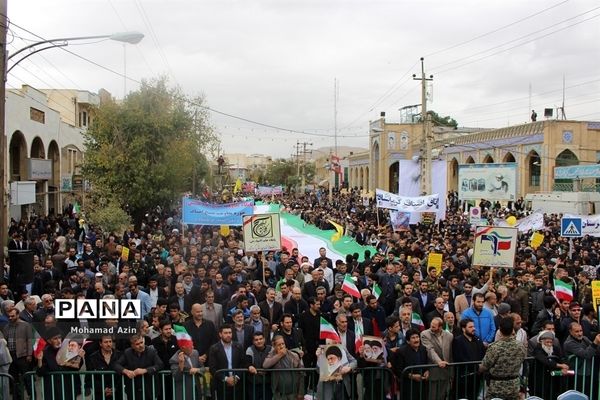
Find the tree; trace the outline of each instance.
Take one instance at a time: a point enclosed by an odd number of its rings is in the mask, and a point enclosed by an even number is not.
[[[209,123],[203,98],[189,98],[176,89],[169,89],[165,78],[149,81],[144,81],[138,91],[129,94],[123,102],[119,103],[113,101],[100,105],[92,126],[84,135],[86,150],[82,171],[85,177],[90,180],[96,191],[95,196],[103,197],[109,194],[114,197],[113,201],[128,210],[136,223],[140,222],[144,214],[157,206],[168,207],[185,192],[193,189],[194,179],[197,186],[208,174],[208,163],[204,154],[215,150],[218,139]]]
[[[429,114],[432,122],[433,126],[442,126],[451,127],[455,129],[456,129],[458,125],[457,121],[453,118],[449,116],[442,117],[434,111],[428,111],[427,113]]]

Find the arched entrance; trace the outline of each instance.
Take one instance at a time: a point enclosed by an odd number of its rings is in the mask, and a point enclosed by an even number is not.
[[[379,168],[380,152],[380,148],[379,144],[376,140],[373,145],[373,150],[372,152],[373,156],[372,169],[372,178],[370,181],[368,186],[379,187]]]
[[[399,193],[399,163],[400,162],[396,161],[389,167],[389,191],[393,193]]]
[[[27,156],[28,154],[26,141],[24,135],[19,131],[15,131],[10,138],[9,147],[9,164],[8,179],[9,183],[23,180],[27,180]],[[22,215],[26,215],[26,206],[10,206],[10,216],[16,220],[20,220]]]
[[[43,180],[38,180],[36,183],[36,203],[34,207],[35,212],[39,215],[43,215],[47,214],[46,204],[47,194],[47,181]],[[45,149],[44,144],[40,137],[35,137],[33,141],[31,146],[30,157],[34,159],[45,159]]]
[[[472,156],[470,156],[466,159],[465,163],[468,164],[474,164],[475,162]]]
[[[555,166],[560,167],[578,165],[579,163],[578,157],[569,149],[565,149],[560,153],[557,156],[555,160]],[[554,183],[556,190],[563,191],[573,191],[573,179],[555,179]]]
[[[540,185],[541,171],[541,158],[537,152],[533,150],[526,156],[527,174],[527,180],[526,184],[529,188],[528,192],[529,191],[534,190],[539,190]]]
[[[515,162],[516,162],[516,160],[514,156],[511,152],[509,152],[504,156],[503,161],[504,163]]]
[[[48,183],[48,215],[56,215],[61,208],[60,205],[60,183],[61,179],[60,174],[60,157],[59,148],[56,142],[52,141],[49,146],[48,151],[48,159],[52,160],[52,179]]]
[[[453,158],[450,162],[449,170],[450,174],[449,190],[454,191],[458,191],[458,174],[459,164],[457,159]]]
[[[371,186],[370,187],[369,178],[369,166],[365,167],[364,178],[364,189],[367,191],[369,191]]]
[[[494,161],[493,157],[489,154],[487,154],[483,160],[483,163],[494,163]]]

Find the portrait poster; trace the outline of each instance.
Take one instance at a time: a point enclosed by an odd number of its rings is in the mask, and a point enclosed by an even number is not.
[[[410,229],[410,221],[411,213],[392,210],[390,210],[390,223],[394,232],[405,231]]]
[[[386,348],[385,346],[384,339],[379,337],[373,336],[363,336],[362,341],[362,351],[364,360],[368,362],[377,363],[385,363],[387,360]]]
[[[324,346],[318,358],[319,372],[319,380],[324,382],[340,380],[342,367],[348,365],[348,358],[345,350],[341,344],[332,344]]]
[[[476,228],[474,249],[473,256],[473,265],[510,268],[514,267],[514,262],[517,243],[518,228],[516,228],[480,226]]]
[[[501,200],[512,201],[516,200],[517,187],[518,183],[517,174],[517,163],[485,163],[481,164],[463,164],[459,165],[458,176],[458,194],[460,200],[479,200],[483,198],[492,201]]]

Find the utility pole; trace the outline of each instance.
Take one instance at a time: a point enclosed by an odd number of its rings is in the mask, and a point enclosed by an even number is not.
[[[303,196],[305,192],[306,182],[306,155],[312,153],[312,150],[308,149],[307,150],[307,146],[312,146],[313,144],[314,143],[303,142],[302,144],[303,148],[301,152],[303,158],[302,165],[302,178],[301,189]]]
[[[425,74],[424,63],[424,58],[421,56],[421,77],[417,79],[416,74],[413,74],[413,80],[421,80],[421,94],[422,102],[421,106],[422,132],[421,148],[422,154],[420,158],[421,164],[421,181],[420,188],[423,195],[427,194],[431,194],[431,184],[432,152],[432,145],[433,139],[430,126],[430,117],[427,111],[427,81],[433,81],[433,75],[431,75],[427,78]]]
[[[0,87],[0,173],[2,181],[2,185],[0,197],[0,253],[3,262],[5,255],[4,249],[8,242],[8,220],[9,200],[7,190],[7,166],[8,162],[7,139],[5,129],[5,113],[6,83],[6,75],[7,67],[6,63],[7,29],[7,0],[0,0],[0,69],[2,76]]]

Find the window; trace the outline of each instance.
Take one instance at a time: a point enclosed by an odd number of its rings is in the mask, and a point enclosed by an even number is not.
[[[73,174],[75,170],[75,167],[77,163],[77,150],[73,149],[67,149],[67,160],[68,162],[67,171],[69,174]]]
[[[87,127],[89,124],[89,117],[87,111],[81,111],[79,114],[79,126],[82,127]]]
[[[37,122],[44,124],[45,122],[45,113],[42,111],[38,109],[31,107],[30,108],[30,119]]]

